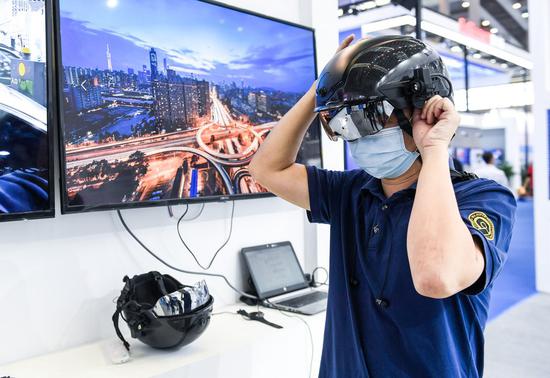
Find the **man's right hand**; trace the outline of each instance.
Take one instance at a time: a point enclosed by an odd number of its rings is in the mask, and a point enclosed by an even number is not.
[[[337,53],[349,46],[353,41],[355,38],[356,37],[352,34],[350,35],[348,35],[341,43],[337,49],[335,53]]]

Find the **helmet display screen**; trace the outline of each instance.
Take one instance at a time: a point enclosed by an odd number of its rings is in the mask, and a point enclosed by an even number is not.
[[[365,136],[375,134],[382,130],[391,116],[394,110],[393,106],[384,100],[365,103],[320,112],[321,122],[325,131],[331,140],[335,140],[339,138],[350,141],[358,139]]]
[[[157,317],[174,316],[181,315],[191,312],[207,303],[210,297],[208,289],[204,280],[191,287],[184,287],[174,292],[165,295],[158,299],[152,310]]]

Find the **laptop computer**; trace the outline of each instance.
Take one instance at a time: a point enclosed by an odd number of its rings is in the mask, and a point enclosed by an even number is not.
[[[289,241],[274,243],[244,248],[241,251],[258,296],[266,307],[278,308],[287,311],[309,315],[315,314],[326,310],[327,299],[328,295],[326,291],[311,288],[305,277],[293,248]]]

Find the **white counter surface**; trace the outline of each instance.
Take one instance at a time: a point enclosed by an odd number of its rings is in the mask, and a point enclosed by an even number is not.
[[[155,350],[130,337],[124,322],[121,319],[121,329],[131,345],[131,360],[122,364],[114,364],[109,356],[109,346],[117,341],[113,328],[113,338],[67,350],[49,354],[0,366],[0,377],[8,376],[14,378],[37,377],[41,378],[110,377],[116,378],[127,377],[138,378],[143,377],[184,378],[188,377],[215,378],[267,378],[271,377],[300,378],[308,377],[311,349],[310,338],[305,324],[297,318],[288,317],[276,310],[261,308],[267,320],[282,325],[284,329],[278,329],[253,321],[246,320],[239,315],[231,314],[242,308],[249,312],[256,311],[256,307],[237,304],[215,310],[210,325],[201,337],[189,345],[174,351]],[[312,377],[316,377],[318,372],[325,317],[325,312],[312,316],[290,315],[305,320],[311,328],[314,344],[314,355]]]

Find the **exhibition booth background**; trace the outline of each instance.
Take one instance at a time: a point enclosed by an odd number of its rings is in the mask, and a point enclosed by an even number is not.
[[[59,200],[59,188],[56,184],[56,218],[3,223],[0,232],[0,301],[5,304],[1,323],[0,364],[72,347],[101,339],[114,337],[111,316],[115,306],[113,302],[122,287],[122,277],[155,270],[172,274],[182,282],[193,283],[204,278],[172,272],[149,255],[124,231],[114,211],[65,215],[60,215]],[[222,273],[240,288],[244,288],[245,284],[239,252],[243,247],[271,242],[291,240],[305,271],[310,272],[317,264],[327,266],[327,262],[317,256],[318,233],[322,244],[329,233],[308,223],[303,211],[275,197],[236,201],[232,237],[213,265],[211,271]],[[312,0],[268,2],[249,0],[231,0],[223,3],[315,28],[318,70],[332,55],[338,43],[336,0],[317,2]],[[173,206],[175,218],[170,218],[166,208],[143,208],[122,211],[129,226],[149,248],[174,265],[184,269],[199,270],[179,240],[176,230],[177,218],[185,211],[186,205]],[[192,222],[182,222],[181,232],[202,263],[208,261],[230,231],[231,201],[207,203],[201,216]],[[216,300],[216,308],[235,302],[239,297],[221,279],[205,278]],[[343,169],[342,145],[323,139],[323,159],[326,168]],[[189,218],[200,211],[201,204],[190,205]],[[55,182],[60,182],[56,163]]]
[[[56,218],[39,220],[2,223],[0,231],[0,301],[5,304],[1,323],[0,364],[68,348],[101,339],[115,337],[110,317],[115,307],[113,302],[122,287],[122,277],[153,270],[169,273],[185,283],[194,283],[203,277],[174,273],[152,258],[125,232],[115,213],[111,211],[60,216],[59,189],[56,184]],[[535,166],[535,227],[537,262],[537,289],[550,293],[550,238],[547,231],[550,227],[548,143],[548,109],[550,105],[550,74],[546,72],[550,48],[544,44],[531,45],[534,67],[532,72],[534,97],[529,88],[504,86],[476,88],[470,91],[470,108],[486,113],[463,115],[462,125],[471,129],[504,130],[506,157],[518,174],[523,164],[522,150],[526,126],[529,140],[533,143]],[[243,289],[245,285],[239,252],[242,247],[285,240],[292,242],[305,271],[310,272],[317,266],[328,266],[329,227],[325,225],[310,225],[303,211],[275,197],[236,201],[232,237],[213,265],[211,271],[222,273]],[[337,0],[282,0],[278,2],[262,2],[251,0],[226,0],[226,4],[315,28],[318,72],[332,55],[338,42]],[[173,206],[175,218],[170,218],[166,208],[149,208],[122,210],[128,224],[147,246],[174,265],[186,269],[199,269],[178,239],[176,228],[177,217],[185,211],[186,205]],[[207,262],[229,233],[231,202],[206,203],[203,214],[196,220],[182,223],[182,234],[202,262]],[[550,30],[546,21],[550,15],[550,4],[530,0],[529,32],[544,41],[550,39]],[[323,163],[326,169],[344,170],[343,142],[331,142],[322,133]],[[238,297],[221,279],[206,278],[218,308],[236,301]],[[201,204],[191,205],[188,216],[192,217],[200,211]],[[520,186],[520,177],[517,173],[512,182],[512,189]],[[524,112],[522,106],[533,104],[533,114]],[[56,169],[54,182],[59,182],[59,173]],[[457,95],[459,109],[463,95]]]

